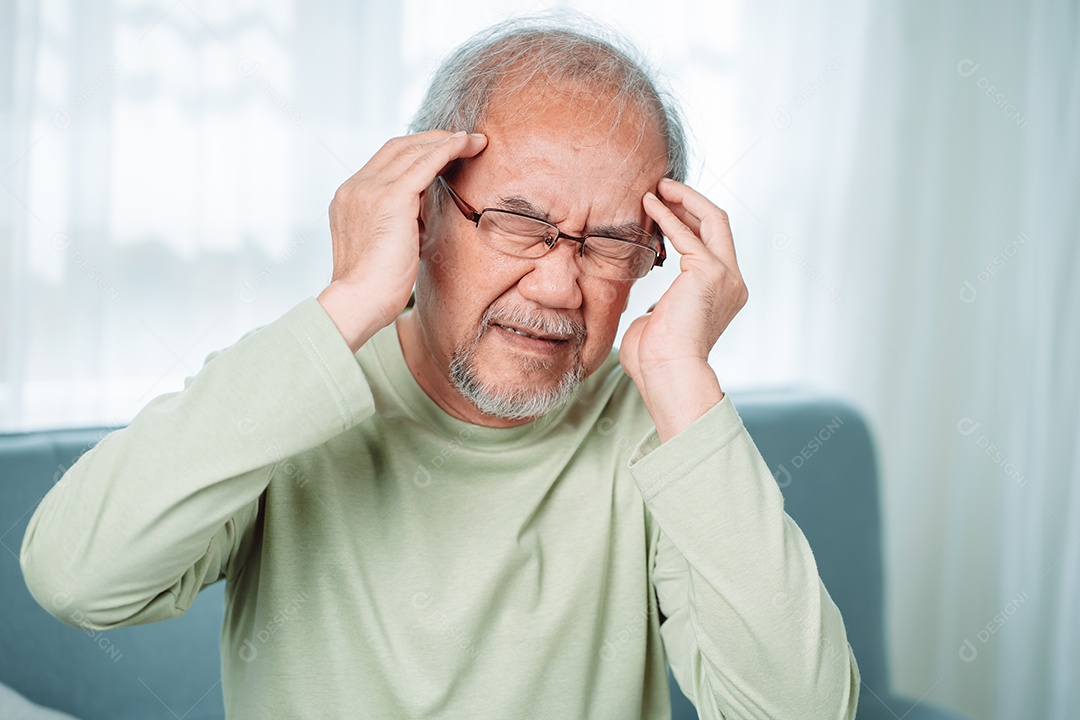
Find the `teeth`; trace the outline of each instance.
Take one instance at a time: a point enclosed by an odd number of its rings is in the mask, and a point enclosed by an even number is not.
[[[534,339],[543,339],[521,331],[511,327],[503,326],[506,329],[523,336]]]

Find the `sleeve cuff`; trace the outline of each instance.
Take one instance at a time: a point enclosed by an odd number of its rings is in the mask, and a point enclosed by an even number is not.
[[[661,444],[655,428],[651,429],[633,449],[629,462],[630,469],[645,500],[649,500],[687,475],[699,464],[711,458],[745,429],[729,394],[725,393],[724,398],[692,423],[665,443]]]
[[[315,297],[309,297],[287,312],[279,321],[293,336],[304,350],[323,383],[330,391],[345,426],[350,427],[370,415],[374,406],[374,401],[370,388],[355,356],[327,313]]]

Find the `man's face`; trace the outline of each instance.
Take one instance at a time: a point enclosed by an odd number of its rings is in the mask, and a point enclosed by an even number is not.
[[[632,280],[591,277],[578,259],[579,243],[562,239],[542,257],[529,259],[511,256],[493,249],[474,224],[464,217],[445,194],[441,211],[436,214],[425,197],[423,218],[425,234],[417,286],[417,311],[424,347],[434,362],[425,364],[428,372],[441,374],[444,383],[453,375],[459,390],[464,382],[480,411],[505,417],[531,417],[547,411],[603,362],[611,350],[621,314],[625,309]],[[641,205],[644,192],[655,189],[667,166],[664,139],[636,111],[626,110],[618,122],[610,104],[586,93],[548,92],[542,100],[525,111],[513,100],[494,109],[479,130],[488,137],[488,146],[478,157],[464,162],[450,181],[460,197],[477,209],[501,207],[543,217],[568,234],[580,237],[596,229],[633,225],[648,229],[652,226]],[[549,339],[526,338],[515,330]]]

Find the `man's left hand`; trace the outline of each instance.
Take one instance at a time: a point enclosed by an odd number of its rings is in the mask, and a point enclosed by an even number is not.
[[[620,347],[620,362],[641,392],[663,442],[694,421],[723,398],[719,383],[708,362],[709,353],[723,331],[747,301],[748,292],[737,264],[732,234],[727,214],[705,197],[685,184],[664,178],[658,187],[661,199],[648,192],[643,199],[643,206],[681,256],[679,274],[650,312],[634,320],[626,331]]]

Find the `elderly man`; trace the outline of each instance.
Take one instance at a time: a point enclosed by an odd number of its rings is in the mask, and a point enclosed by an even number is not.
[[[223,685],[228,717],[669,718],[667,664],[703,718],[851,718],[860,682],[840,614],[821,584],[807,540],[783,510],[782,495],[707,361],[711,347],[747,298],[725,213],[685,184],[684,138],[677,117],[638,64],[616,46],[579,31],[510,22],[472,39],[441,66],[409,135],[392,140],[338,190],[330,207],[334,273],[328,288],[209,360],[183,391],[154,399],[132,422],[86,454],[36,508],[20,557],[31,592],[56,617],[100,630],[183,615],[201,588],[226,579],[227,604],[222,641]],[[612,343],[633,282],[665,259],[664,236],[681,255],[677,276],[651,312],[633,321],[617,353]]]

